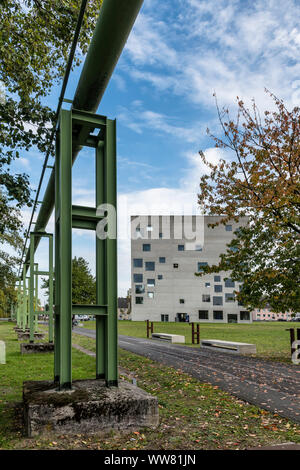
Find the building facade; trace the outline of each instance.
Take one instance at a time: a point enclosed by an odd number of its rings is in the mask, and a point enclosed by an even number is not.
[[[131,221],[131,271],[132,321],[143,321],[147,319],[153,321],[177,321],[231,323],[252,323],[252,315],[235,300],[234,291],[238,291],[239,287],[238,283],[231,281],[229,272],[223,272],[196,277],[195,272],[200,272],[206,264],[210,265],[219,263],[219,255],[226,252],[226,246],[234,236],[234,232],[238,227],[247,223],[247,218],[242,218],[238,224],[232,222],[212,228],[207,225],[217,222],[220,217],[212,216],[132,216]]]
[[[273,312],[268,308],[263,308],[265,309],[255,309],[252,314],[252,317],[253,321],[292,321],[294,318],[291,312],[284,312],[279,313]]]

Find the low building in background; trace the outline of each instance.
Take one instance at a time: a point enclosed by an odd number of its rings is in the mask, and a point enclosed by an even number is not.
[[[179,321],[227,323],[252,323],[252,314],[235,300],[235,291],[239,290],[240,284],[231,280],[229,272],[222,272],[201,277],[195,276],[195,272],[201,272],[204,266],[218,263],[220,254],[226,252],[226,246],[233,239],[235,230],[247,223],[247,218],[242,218],[239,224],[233,222],[213,228],[207,226],[221,218],[213,216],[132,216],[131,222],[131,298],[132,320],[141,321],[148,319],[152,321]]]
[[[295,316],[293,316],[291,312],[279,313],[272,312],[269,308],[265,308],[263,309],[255,309],[252,313],[252,317],[253,321],[291,321],[293,320]]]

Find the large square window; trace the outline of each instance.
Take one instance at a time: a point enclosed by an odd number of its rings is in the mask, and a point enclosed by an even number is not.
[[[143,244],[143,250],[144,252],[148,252],[151,251],[151,244]]]
[[[206,294],[203,294],[202,297],[202,302],[210,302],[211,298],[210,300],[210,295]]]
[[[250,319],[250,312],[248,311],[240,311],[240,320],[249,321]]]
[[[221,276],[217,275],[215,275],[214,278],[214,282],[221,282]]]
[[[155,269],[155,262],[153,262],[147,261],[149,262],[145,262],[145,270],[148,271],[154,271]]]
[[[133,266],[136,268],[142,268],[143,266],[143,259],[133,259]]]
[[[234,302],[235,300],[235,294],[233,293],[226,293],[225,296],[225,302]]]
[[[213,299],[213,305],[223,305],[223,297],[221,296],[214,296]]]
[[[230,279],[226,279],[225,282],[225,287],[226,287],[230,288],[235,287],[235,282]]]
[[[138,304],[143,304],[143,297],[135,297],[135,303]]]
[[[223,311],[219,310],[217,311],[213,311],[213,319],[216,320],[223,320]]]
[[[134,283],[142,283],[143,281],[143,275],[141,274],[135,274],[137,273],[133,274],[133,277]]]
[[[218,293],[223,291],[222,290],[223,286],[220,284],[216,284],[218,285],[214,285],[214,292]]]

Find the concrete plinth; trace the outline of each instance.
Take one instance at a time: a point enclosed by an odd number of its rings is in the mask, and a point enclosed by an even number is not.
[[[18,333],[18,340],[29,340],[30,338],[30,333],[24,332],[26,333]],[[34,339],[44,339],[45,335],[40,333],[34,333]]]
[[[130,429],[137,430],[144,427],[156,427],[159,421],[157,397],[151,395],[130,383],[121,380],[119,387],[106,387],[104,380],[78,380],[73,382],[71,391],[57,391],[55,383],[48,381],[28,381],[23,383],[23,395],[24,413],[26,432],[29,437],[45,433],[63,434],[90,433],[96,433],[113,429]]]
[[[54,343],[21,343],[20,346],[20,350],[21,354],[27,354],[42,353],[46,353],[53,352],[54,350]]]

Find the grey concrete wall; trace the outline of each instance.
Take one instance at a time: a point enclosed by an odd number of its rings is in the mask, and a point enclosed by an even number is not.
[[[132,224],[131,259],[132,301],[132,320],[141,321],[148,319],[155,321],[161,321],[161,315],[169,315],[169,321],[176,321],[177,314],[182,313],[188,314],[191,321],[202,321],[219,323],[228,321],[228,314],[237,314],[238,323],[247,323],[252,321],[252,315],[249,321],[240,320],[240,312],[247,310],[236,302],[225,302],[225,293],[231,293],[238,288],[237,282],[234,288],[225,287],[224,278],[230,277],[230,273],[226,272],[217,273],[221,278],[221,282],[214,282],[214,275],[206,275],[202,277],[194,276],[198,269],[198,262],[206,262],[210,264],[218,263],[220,254],[226,252],[226,246],[234,236],[234,231],[241,225],[247,222],[246,217],[238,224],[231,222],[227,224],[232,226],[232,231],[226,231],[224,224],[213,229],[207,226],[219,218],[212,216],[194,216],[183,220],[181,216],[136,216],[131,218]],[[208,320],[199,320],[199,310],[208,310],[209,314]],[[223,320],[213,320],[213,310],[223,311]],[[155,271],[146,271],[146,265],[148,261],[155,262]],[[133,274],[143,274],[143,283],[134,282]],[[213,300],[215,296],[223,298],[223,305],[213,305]],[[142,259],[142,267],[134,267],[133,259]],[[136,293],[136,285],[144,285],[144,293]],[[203,302],[202,297],[203,293],[210,295],[210,302]],[[222,285],[222,292],[214,293],[214,285]],[[143,251],[143,244],[151,244],[151,251]],[[147,279],[155,279],[155,287],[147,285]],[[143,297],[143,304],[136,304],[136,297]],[[178,245],[184,245],[185,251],[178,251]],[[159,257],[165,257],[166,263],[159,263]],[[202,246],[202,251],[196,251],[196,246]],[[205,287],[206,282],[210,282],[210,287]],[[174,268],[174,263],[178,263],[178,268]],[[160,275],[164,276],[161,280],[157,278]],[[190,239],[194,231],[194,240]],[[180,303],[180,299],[184,299],[184,303]],[[151,292],[154,297],[150,299]],[[147,229],[148,224],[151,228]]]

